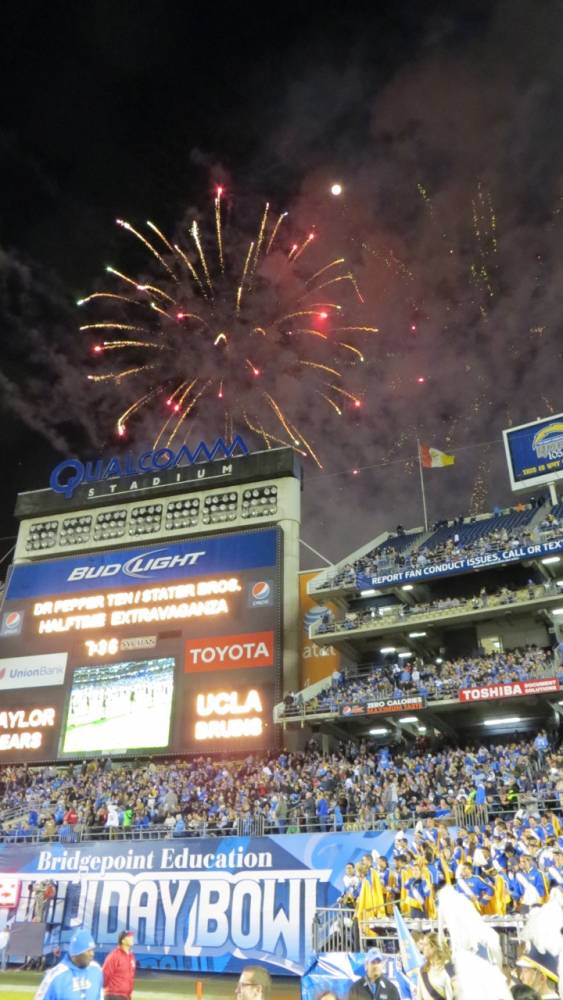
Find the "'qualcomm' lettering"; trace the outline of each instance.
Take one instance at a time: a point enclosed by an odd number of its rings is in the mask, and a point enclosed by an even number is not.
[[[103,482],[109,479],[137,476],[144,473],[159,472],[184,466],[190,466],[202,461],[213,461],[217,458],[226,459],[249,454],[248,448],[240,436],[236,435],[229,445],[220,437],[209,447],[201,441],[192,452],[185,444],[176,452],[169,448],[164,448],[144,453],[136,458],[129,454],[125,456],[112,456],[109,460],[99,459],[84,463],[77,459],[65,459],[52,470],[49,483],[52,490],[68,498],[72,497],[77,487],[83,483]]]

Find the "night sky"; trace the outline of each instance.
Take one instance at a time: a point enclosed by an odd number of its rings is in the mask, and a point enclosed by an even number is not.
[[[416,439],[456,454],[456,466],[427,474],[430,518],[486,509],[511,500],[500,442],[501,428],[563,410],[560,385],[563,320],[563,4],[558,0],[343,3],[263,5],[106,2],[38,4],[21,0],[0,14],[2,45],[0,127],[0,321],[2,332],[0,379],[3,425],[3,482],[0,535],[15,532],[11,514],[17,490],[44,487],[50,467],[68,453],[89,457],[118,450],[113,421],[134,396],[92,388],[85,377],[95,369],[75,301],[100,285],[106,263],[135,274],[147,263],[113,223],[118,216],[139,224],[152,217],[170,234],[197,209],[202,220],[212,201],[215,181],[223,181],[244,228],[267,198],[302,230],[314,225],[329,257],[345,254],[357,276],[366,304],[350,313],[354,322],[377,326],[380,332],[366,343],[365,363],[345,373],[362,399],[361,412],[335,417],[303,381],[281,378],[278,392],[322,455],[323,472],[307,459],[303,537],[335,560],[399,520],[408,526],[420,523]],[[196,411],[188,440],[213,439],[224,425]],[[135,450],[155,435],[150,413],[131,428],[128,445]],[[335,179],[345,186],[340,200],[329,195]]]

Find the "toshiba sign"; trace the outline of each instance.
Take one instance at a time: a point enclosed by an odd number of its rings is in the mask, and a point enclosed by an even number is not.
[[[191,639],[186,642],[185,672],[191,673],[274,666],[274,631],[265,631],[198,639]]]
[[[497,684],[484,687],[462,689],[459,693],[459,701],[464,702],[470,702],[492,700],[508,697],[514,697],[528,695],[537,695],[556,692],[560,689],[559,680],[555,678],[539,678],[532,680]]]

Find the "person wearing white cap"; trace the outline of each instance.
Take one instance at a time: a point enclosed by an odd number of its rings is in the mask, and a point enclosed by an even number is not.
[[[58,964],[46,973],[35,994],[35,1000],[103,1000],[103,979],[101,966],[93,960],[96,945],[90,932],[80,927],[74,932],[68,947],[68,952]]]

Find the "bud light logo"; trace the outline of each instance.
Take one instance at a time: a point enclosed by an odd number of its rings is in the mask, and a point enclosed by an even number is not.
[[[273,602],[273,584],[269,581],[264,580],[255,582],[250,585],[249,596],[249,607],[258,607],[271,606]]]
[[[22,611],[18,611],[17,610],[3,614],[0,629],[0,636],[7,636],[20,635],[22,630],[23,620],[24,615]]]

